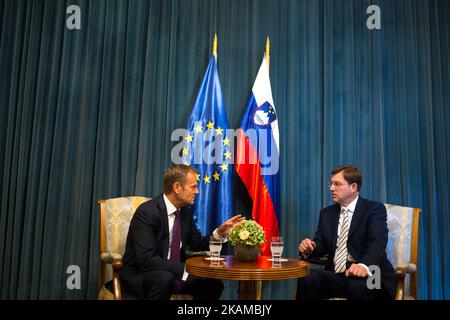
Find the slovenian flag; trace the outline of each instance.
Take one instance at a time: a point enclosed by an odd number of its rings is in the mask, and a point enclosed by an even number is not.
[[[270,237],[279,235],[279,205],[280,193],[279,170],[279,136],[278,121],[271,89],[267,60],[264,58],[257,75],[248,104],[239,129],[235,166],[236,171],[246,187],[253,203],[252,214],[253,219],[261,225],[265,231],[266,241],[261,247],[262,255],[270,255]]]

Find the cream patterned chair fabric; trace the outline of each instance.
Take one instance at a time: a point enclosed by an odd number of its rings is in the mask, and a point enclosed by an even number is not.
[[[101,219],[101,262],[99,299],[111,299],[109,298],[121,299],[120,283],[115,275],[114,268],[119,269],[122,265],[122,257],[124,253],[126,240],[131,219],[139,205],[150,199],[149,197],[133,196],[122,197],[103,200],[99,200]],[[115,291],[112,297],[110,292],[104,288],[104,284],[110,280],[114,280],[114,285]]]
[[[396,270],[398,281],[396,299],[417,299],[417,275],[418,237],[419,217],[422,209],[401,206],[390,204],[385,204],[387,211],[387,222],[389,231],[389,235],[387,247],[387,254],[388,258]]]

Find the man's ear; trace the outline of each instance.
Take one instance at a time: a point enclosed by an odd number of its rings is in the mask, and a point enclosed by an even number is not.
[[[180,189],[181,186],[179,182],[174,182],[172,186],[172,189],[174,193],[178,194],[180,190]]]

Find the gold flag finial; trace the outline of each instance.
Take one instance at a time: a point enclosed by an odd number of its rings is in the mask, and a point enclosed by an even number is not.
[[[265,57],[267,62],[268,70],[270,67],[270,43],[269,36],[267,36],[265,51]]]
[[[217,39],[217,35],[215,32],[214,37],[213,44],[213,48],[212,52],[215,57],[216,62],[217,64],[217,45],[218,41]]]

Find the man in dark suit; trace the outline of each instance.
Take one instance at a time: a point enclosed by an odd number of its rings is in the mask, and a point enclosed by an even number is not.
[[[208,279],[201,279],[188,275],[185,271],[186,248],[196,251],[208,250],[209,237],[203,237],[197,228],[190,209],[186,206],[194,204],[195,198],[199,192],[197,184],[197,173],[194,168],[183,165],[175,165],[165,171],[163,194],[144,203],[138,207],[130,223],[123,260],[123,266],[119,273],[124,292],[133,298],[163,300],[169,299],[172,293],[192,294],[195,299],[218,299],[223,291],[223,284],[220,280]],[[245,218],[238,215],[226,221],[212,233],[215,238],[225,241],[230,229]]]
[[[336,168],[332,171],[332,176],[329,186],[335,204],[321,210],[318,227],[313,240],[306,238],[299,245],[300,254],[304,257],[313,258],[328,255],[328,261],[323,269],[312,269],[309,276],[298,279],[297,294],[297,299],[305,300],[338,297],[342,297],[350,299],[393,299],[395,293],[396,281],[395,272],[386,255],[386,247],[388,239],[387,216],[385,206],[381,203],[364,199],[359,196],[362,180],[360,172],[355,165],[344,165]],[[368,285],[369,266],[379,267],[381,275],[381,288],[378,289]],[[373,284],[377,282],[369,280]]]

